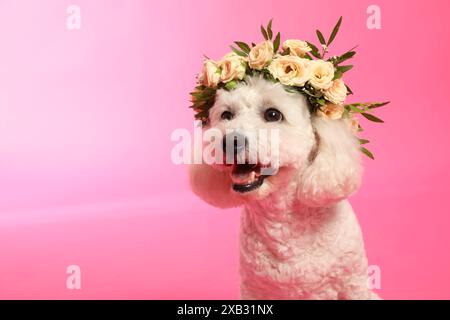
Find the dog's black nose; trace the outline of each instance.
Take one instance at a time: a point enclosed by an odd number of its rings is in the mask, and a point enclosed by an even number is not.
[[[231,156],[231,157],[238,154],[243,151],[244,151],[247,144],[247,139],[244,135],[237,132],[233,132],[233,133],[226,134],[223,139],[223,151],[228,155],[226,156]]]

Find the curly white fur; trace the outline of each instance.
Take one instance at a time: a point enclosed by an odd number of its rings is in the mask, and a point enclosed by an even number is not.
[[[241,296],[245,299],[369,299],[378,297],[367,287],[367,262],[360,228],[352,209],[346,198],[359,187],[361,175],[359,144],[356,138],[342,120],[330,120],[310,116],[304,96],[297,93],[289,93],[279,84],[255,77],[231,91],[218,91],[215,104],[210,111],[210,121],[207,128],[213,127],[223,131],[230,129],[246,131],[264,128],[280,128],[280,168],[277,174],[266,179],[260,189],[247,193],[237,193],[231,189],[232,181],[227,170],[204,164],[191,166],[190,177],[193,191],[208,203],[221,208],[243,206],[241,219],[240,248]],[[269,107],[275,107],[283,113],[284,119],[278,123],[266,123],[261,115]],[[235,116],[231,121],[222,120],[219,115],[225,110],[232,111]],[[263,148],[268,146],[259,144]]]

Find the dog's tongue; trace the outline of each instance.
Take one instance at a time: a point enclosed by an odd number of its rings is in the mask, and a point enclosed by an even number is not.
[[[234,184],[245,184],[253,182],[255,180],[256,176],[257,165],[255,164],[234,164],[233,167],[231,175],[231,178]]]

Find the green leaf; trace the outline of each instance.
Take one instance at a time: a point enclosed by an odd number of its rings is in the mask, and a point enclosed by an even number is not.
[[[359,103],[354,103],[346,105],[347,106],[358,106],[365,107],[368,105],[365,103],[361,103],[357,102]]]
[[[275,78],[273,76],[267,69],[263,69],[262,72],[264,79],[274,82],[277,82]]]
[[[373,160],[374,160],[374,156],[368,149],[364,147],[360,147],[361,152],[362,152],[367,156]]]
[[[371,109],[382,107],[390,103],[390,101],[385,101],[387,102],[377,103],[373,103],[368,105],[368,108]]]
[[[269,24],[268,22],[267,28],[268,38],[271,39],[272,39],[273,35],[272,28],[272,20],[274,19],[270,19]]]
[[[340,79],[343,75],[343,73],[341,71],[337,70],[336,70],[334,74],[333,80]]]
[[[226,90],[230,91],[236,88],[238,83],[236,81],[232,80],[232,81],[227,82],[224,87]]]
[[[205,110],[205,111],[200,112],[195,115],[195,118],[198,119],[207,118],[209,113],[209,110]]]
[[[321,56],[317,47],[313,44],[309,42],[307,42],[308,45],[311,49],[310,53],[315,57],[319,59],[321,59]]]
[[[363,113],[360,114],[365,117],[367,119],[374,122],[380,123],[384,123],[384,121],[371,114],[363,112]]]
[[[195,103],[197,104],[201,104],[202,102],[207,101],[210,97],[211,96],[207,96],[200,94],[191,94],[191,96],[195,99]]]
[[[313,58],[307,53],[306,52],[304,58],[311,60],[313,60]]]
[[[371,141],[364,139],[359,139],[359,142],[361,145],[369,143]]]
[[[267,32],[261,24],[261,32],[265,40],[268,40],[268,36]]]
[[[278,32],[276,36],[273,44],[274,52],[275,53],[277,52],[280,46],[280,32]]]
[[[249,46],[245,42],[237,41],[235,42],[234,42],[242,51],[248,54],[250,51],[251,50]]]
[[[319,91],[315,91],[314,88],[312,88],[310,89],[306,87],[302,87],[300,90],[305,94],[312,97],[317,98],[318,98],[322,97],[323,93]]]
[[[284,90],[287,92],[292,93],[296,93],[300,91],[294,87],[284,86]]]
[[[356,53],[355,51],[349,51],[340,56],[335,60],[334,64],[337,65],[353,57]]]
[[[319,40],[319,41],[322,45],[326,45],[326,42],[324,37],[322,33],[318,30],[316,30],[316,34]]]
[[[318,104],[322,106],[326,104],[326,103],[325,99],[320,98],[316,100]]]
[[[353,65],[347,65],[343,66],[340,66],[336,67],[336,70],[341,71],[339,72],[344,73],[348,71],[353,68]]]
[[[198,98],[203,96],[203,93],[199,91],[193,91],[195,92],[190,92],[190,96],[191,95],[195,97]]]
[[[348,109],[354,112],[358,113],[362,113],[366,111],[367,110],[357,108],[356,106],[352,105],[346,105],[348,106],[344,106]]]
[[[333,29],[331,34],[328,40],[327,45],[328,46],[330,45],[335,38],[339,30],[340,26],[342,22],[342,16],[341,16]]]
[[[248,56],[247,55],[246,53],[241,51],[237,49],[232,46],[230,46],[231,50],[238,55],[244,57]]]

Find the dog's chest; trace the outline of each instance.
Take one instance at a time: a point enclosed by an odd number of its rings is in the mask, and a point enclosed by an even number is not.
[[[333,286],[327,279],[333,278],[333,274],[339,276],[345,264],[342,259],[346,251],[351,251],[345,244],[342,237],[348,235],[345,229],[345,222],[342,216],[331,212],[307,212],[301,217],[289,214],[279,218],[255,216],[252,212],[244,210],[241,220],[240,249],[241,277],[243,291],[262,293],[266,292],[269,296],[283,299],[302,295],[302,291],[307,292],[314,291],[319,287]],[[263,295],[258,298],[268,297]]]

